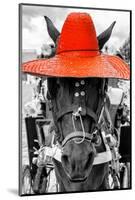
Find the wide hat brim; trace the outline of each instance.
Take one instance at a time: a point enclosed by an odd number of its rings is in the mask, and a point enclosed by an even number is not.
[[[28,73],[39,76],[63,77],[73,77],[77,78],[81,77],[86,78],[90,77],[109,78],[130,79],[130,71],[129,67],[124,60],[123,60],[117,56],[108,55],[102,54],[100,54],[96,56],[89,56],[89,52],[80,52],[82,53],[76,52],[65,52],[67,53],[62,53],[57,55],[52,58],[48,59],[39,59],[23,63],[22,67],[22,71],[26,73]]]

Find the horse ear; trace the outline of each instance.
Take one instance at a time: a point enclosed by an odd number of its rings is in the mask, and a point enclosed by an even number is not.
[[[122,59],[124,60],[124,59],[121,53],[119,52],[121,51],[117,51],[116,53],[116,57],[117,56]]]
[[[116,22],[115,20],[108,28],[97,37],[99,46],[100,51],[101,50],[106,42],[108,41],[110,37],[114,26]]]
[[[57,39],[60,34],[60,33],[54,25],[52,21],[46,16],[44,16],[45,20],[47,24],[47,29],[50,36],[56,45],[56,43]]]

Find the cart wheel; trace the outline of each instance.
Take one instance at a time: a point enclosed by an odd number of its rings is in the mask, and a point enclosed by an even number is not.
[[[31,194],[32,188],[32,182],[30,169],[29,165],[25,165],[24,167],[23,165],[22,176],[22,194]]]

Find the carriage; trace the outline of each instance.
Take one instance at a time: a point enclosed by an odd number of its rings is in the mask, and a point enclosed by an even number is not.
[[[24,165],[22,169],[22,193],[25,194],[29,194],[34,193],[39,194],[47,192],[48,184],[48,178],[51,172],[54,168],[54,167],[50,158],[44,155],[45,149],[45,136],[43,127],[47,128],[51,122],[48,118],[47,121],[44,117],[40,116],[36,116],[38,117],[26,117],[25,119],[27,134],[27,138],[29,163],[28,165]]]
[[[46,106],[50,102],[52,118],[48,120],[46,116],[38,116],[35,118],[25,118],[27,131],[29,157],[30,165],[24,167],[23,176],[23,185],[24,191],[30,193],[31,189],[35,193],[45,193],[49,192],[51,172],[55,172],[55,192],[89,191],[127,188],[131,188],[130,173],[130,163],[131,147],[130,124],[126,117],[127,113],[123,103],[123,96],[121,92],[114,90],[115,97],[121,95],[118,103],[114,104],[111,100],[112,98],[108,92],[108,78],[130,79],[129,67],[122,59],[117,56],[102,55],[101,50],[105,43],[109,38],[113,29],[115,22],[105,31],[96,37],[95,29],[91,17],[85,13],[70,13],[63,26],[61,35],[49,18],[45,17],[47,24],[48,32],[55,44],[55,49],[53,46],[53,56],[49,59],[40,59],[23,64],[23,72],[43,77],[47,76],[48,86]],[[75,38],[78,33],[80,38]],[[121,127],[121,121],[125,125]],[[45,143],[49,139],[50,143]]]

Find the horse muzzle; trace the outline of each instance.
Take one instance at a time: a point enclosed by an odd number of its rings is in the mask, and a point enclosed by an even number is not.
[[[73,134],[75,133],[72,133],[69,138],[65,140],[63,144],[64,144],[61,159],[63,168],[68,177],[70,181],[75,182],[82,182],[86,181],[86,180],[89,175],[92,168],[93,163],[95,155],[95,149],[94,145],[90,142],[90,133],[87,139],[87,137],[82,140],[82,138],[77,137],[73,137]],[[81,134],[79,131],[77,136],[80,136]]]

